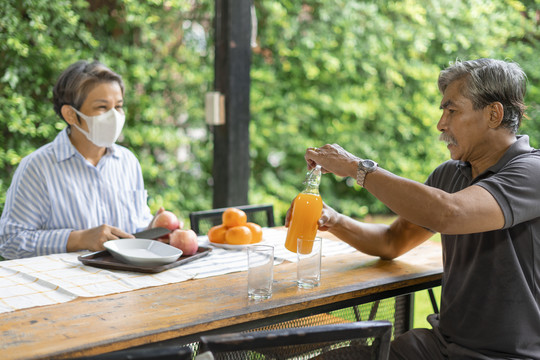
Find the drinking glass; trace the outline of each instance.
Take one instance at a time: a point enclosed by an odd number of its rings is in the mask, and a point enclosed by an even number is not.
[[[322,237],[316,237],[313,239],[307,239],[297,238],[297,281],[298,287],[308,289],[315,287],[320,285],[321,271],[322,241]]]
[[[252,299],[267,299],[271,297],[272,293],[273,272],[274,254],[274,250],[273,246],[265,245],[252,245],[247,248],[248,262],[248,297]]]

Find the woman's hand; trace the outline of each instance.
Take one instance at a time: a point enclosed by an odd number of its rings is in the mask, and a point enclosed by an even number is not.
[[[67,250],[68,252],[81,250],[100,251],[105,249],[103,243],[109,240],[113,240],[123,238],[135,238],[132,234],[127,233],[120,229],[109,225],[104,224],[97,227],[85,230],[76,230],[71,232],[68,238]]]

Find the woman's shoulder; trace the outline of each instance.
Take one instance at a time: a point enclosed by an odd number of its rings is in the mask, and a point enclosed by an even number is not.
[[[52,142],[44,145],[38,148],[29,154],[22,158],[19,166],[29,166],[29,165],[49,163],[54,156],[54,146]]]
[[[115,143],[112,147],[114,155],[119,156],[136,158],[135,154],[129,149],[127,147]]]
[[[139,162],[137,156],[129,149],[121,145],[115,144],[114,144],[112,148],[113,150],[113,157],[124,163],[137,164],[138,166]]]

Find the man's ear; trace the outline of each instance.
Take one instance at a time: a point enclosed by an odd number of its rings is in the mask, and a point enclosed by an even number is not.
[[[490,128],[491,128],[495,129],[499,127],[503,119],[504,113],[504,109],[503,105],[499,102],[493,102],[492,104],[488,105],[489,114],[490,118],[488,123]]]
[[[71,124],[78,123],[77,115],[70,105],[63,105],[61,109],[61,112],[63,117],[67,123],[71,125]]]

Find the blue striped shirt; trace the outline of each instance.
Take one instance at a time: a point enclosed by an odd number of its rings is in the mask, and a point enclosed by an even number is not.
[[[116,144],[110,148],[95,167],[81,155],[71,143],[66,128],[56,136],[54,141],[40,148],[22,160],[15,173],[7,194],[5,206],[0,221],[0,255],[7,259],[11,259],[65,252],[70,231],[88,229],[105,224],[117,227],[129,233],[133,233],[147,227],[153,217],[147,204],[147,195],[139,162],[129,150]]]

